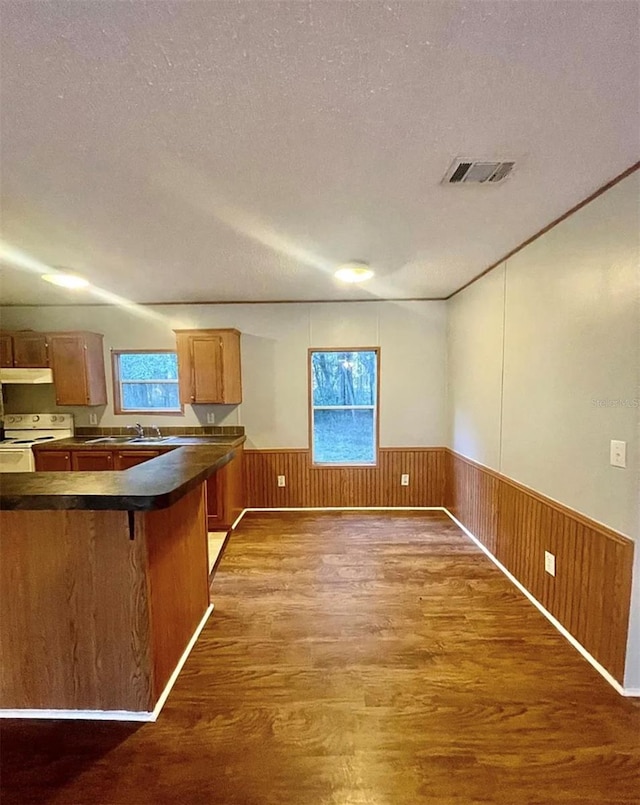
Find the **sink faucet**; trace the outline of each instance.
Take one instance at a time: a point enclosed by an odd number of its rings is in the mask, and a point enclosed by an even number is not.
[[[151,428],[156,431],[156,436],[158,439],[162,438],[162,436],[161,431],[159,427],[155,425],[152,425]]]
[[[126,425],[127,429],[135,429],[138,438],[143,438],[144,436],[144,427],[139,423],[137,423],[133,425]]]

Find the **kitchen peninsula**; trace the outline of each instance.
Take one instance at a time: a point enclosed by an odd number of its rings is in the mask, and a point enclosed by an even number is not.
[[[127,470],[100,472],[43,472],[4,474],[0,479],[0,581],[2,596],[0,631],[3,659],[0,681],[0,714],[6,717],[99,718],[154,721],[187,654],[210,613],[207,549],[207,480],[227,465],[241,461],[243,437],[177,438],[163,444],[161,455]],[[82,440],[68,440],[76,448],[83,446]]]

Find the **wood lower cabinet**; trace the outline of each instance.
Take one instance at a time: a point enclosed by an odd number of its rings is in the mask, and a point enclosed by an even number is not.
[[[228,531],[244,508],[243,489],[243,476],[244,466],[243,445],[235,449],[235,458],[207,479],[207,523],[209,531]]]
[[[218,329],[214,330],[176,330],[180,399],[183,404],[238,404],[242,402],[240,343],[241,333],[234,329]]]
[[[102,335],[88,332],[49,333],[49,353],[56,395],[56,404],[61,405],[103,405],[107,403],[107,398]]]
[[[159,450],[121,450],[117,451],[105,450],[71,449],[67,451],[58,450],[35,449],[35,471],[98,471],[125,470],[161,455]]]
[[[67,471],[71,471],[72,467],[71,455],[71,451],[53,450],[39,450],[34,451],[35,457],[35,467],[36,471],[47,471],[52,472]]]
[[[122,471],[158,457],[164,451],[134,448],[117,450],[103,449],[85,449],[56,450],[39,448],[34,450],[36,471],[52,472],[61,471],[85,471],[89,472],[110,471]],[[243,445],[234,448],[235,458],[207,479],[206,484],[207,512],[207,525],[209,531],[228,531],[244,508],[244,493],[243,489],[244,457]]]
[[[124,470],[145,462],[154,458],[160,455],[160,451],[140,450],[123,451],[115,452],[114,470]]]
[[[93,451],[85,450],[72,451],[72,469],[76,471],[102,471],[114,469],[114,456],[112,451],[98,450]]]

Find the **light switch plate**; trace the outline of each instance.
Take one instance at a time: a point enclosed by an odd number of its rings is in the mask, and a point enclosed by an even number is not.
[[[286,479],[284,475],[278,475],[277,479],[277,483],[278,487],[285,487],[286,485]]]
[[[402,474],[401,477],[401,486],[408,486],[409,484],[409,474]]]
[[[215,423],[215,413],[213,412],[208,412],[207,415],[207,424],[212,425],[216,424]]]
[[[610,464],[615,467],[626,468],[626,442],[619,440],[611,440],[610,445]]]
[[[92,414],[89,414],[89,424],[92,425],[97,425],[98,423],[98,415],[94,413],[90,413]]]
[[[556,568],[555,555],[545,550],[544,559],[545,571],[550,575],[555,577],[556,573]]]

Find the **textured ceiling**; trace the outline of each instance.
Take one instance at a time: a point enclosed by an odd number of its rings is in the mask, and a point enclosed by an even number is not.
[[[4,244],[23,252],[4,261],[3,302],[97,301],[90,294],[59,291],[38,279],[39,263],[76,269],[105,290],[136,301],[273,300],[444,297],[637,160],[640,147],[639,3],[526,0],[507,2],[332,2],[269,2],[57,1],[5,0],[1,6],[2,214]],[[516,173],[502,185],[445,187],[439,181],[455,156],[516,158]],[[336,264],[353,259],[369,260],[378,275],[366,288],[345,287],[331,277]]]

